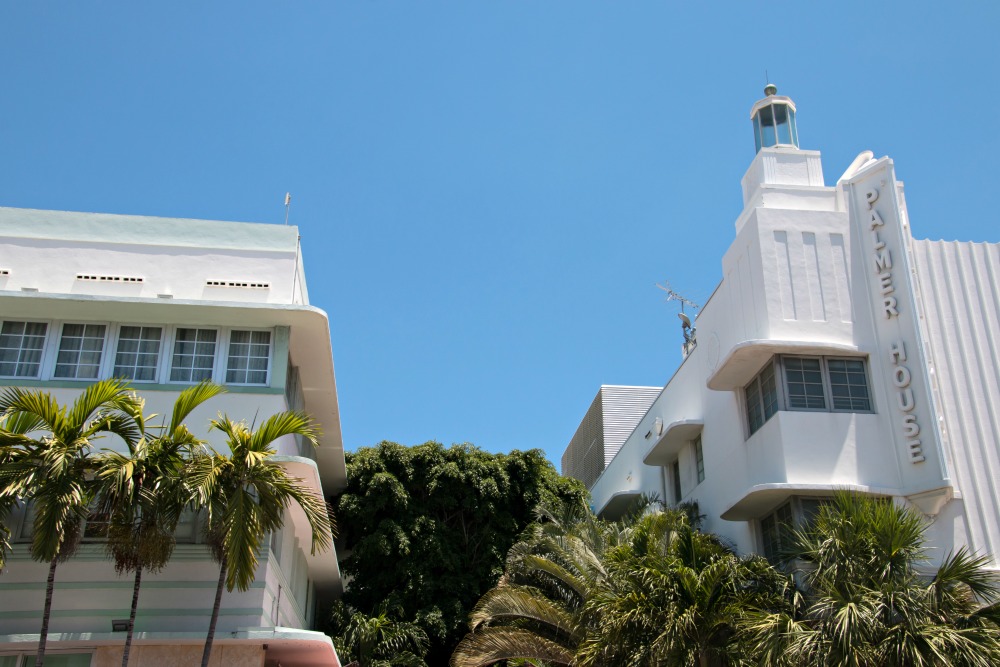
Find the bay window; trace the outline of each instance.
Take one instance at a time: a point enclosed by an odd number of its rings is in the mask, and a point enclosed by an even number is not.
[[[844,412],[869,412],[873,410],[866,360],[862,358],[812,357],[783,355],[773,358],[744,389],[748,435],[755,433],[779,410]]]

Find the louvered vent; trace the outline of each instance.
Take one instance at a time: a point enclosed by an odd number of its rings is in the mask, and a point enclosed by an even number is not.
[[[206,286],[219,287],[248,288],[253,289],[269,289],[270,283],[255,282],[231,281],[219,280],[206,280]]]
[[[133,276],[93,275],[95,274],[78,274],[76,277],[77,280],[103,282],[132,283],[143,283],[145,278]]]

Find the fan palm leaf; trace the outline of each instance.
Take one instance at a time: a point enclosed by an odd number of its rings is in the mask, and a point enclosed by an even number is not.
[[[963,549],[944,558],[940,566],[928,576],[924,548],[924,519],[904,507],[879,499],[843,492],[821,508],[810,526],[791,533],[793,545],[786,558],[802,588],[777,600],[770,608],[754,607],[744,612],[741,628],[757,656],[782,656],[782,664],[811,665],[987,665],[1000,663],[1000,625],[995,611],[1000,603],[1000,582],[987,567],[989,560]]]

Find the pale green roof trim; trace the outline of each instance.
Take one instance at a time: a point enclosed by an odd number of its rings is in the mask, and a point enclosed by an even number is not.
[[[0,237],[26,238],[85,242],[250,250],[293,253],[297,251],[298,227],[289,225],[218,221],[95,213],[56,211],[0,207]]]

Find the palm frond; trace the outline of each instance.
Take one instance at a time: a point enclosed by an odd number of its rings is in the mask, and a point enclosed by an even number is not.
[[[109,411],[119,412],[135,420],[137,429],[141,432],[144,427],[142,416],[143,400],[132,391],[126,381],[119,379],[105,379],[89,385],[75,401],[66,416],[68,425],[76,433],[82,432],[98,413]]]
[[[7,416],[17,413],[22,413],[33,416],[37,421],[36,431],[43,427],[54,432],[64,431],[66,418],[65,410],[59,406],[55,399],[48,393],[35,390],[29,390],[18,387],[8,387],[0,396],[0,414]],[[16,417],[16,419],[32,419],[32,417]]]
[[[251,436],[249,446],[253,451],[265,451],[269,445],[279,438],[286,435],[298,435],[304,438],[317,447],[319,434],[318,427],[304,412],[287,411],[273,415],[264,421]]]
[[[494,664],[501,661],[518,658],[543,661],[555,665],[567,666],[573,664],[574,655],[572,650],[525,630],[507,627],[488,627],[466,636],[459,644],[452,655],[450,663],[451,667],[479,667]]]
[[[183,390],[175,401],[170,422],[167,433],[173,436],[177,430],[183,427],[185,421],[195,409],[210,399],[226,392],[226,388],[206,380]]]
[[[23,436],[32,432],[40,430],[45,427],[45,421],[42,416],[29,412],[10,412],[0,419],[0,431],[6,435]]]
[[[470,614],[470,628],[475,631],[482,626],[490,626],[510,620],[529,621],[536,627],[545,627],[554,633],[575,641],[579,640],[577,633],[577,621],[574,615],[537,592],[525,587],[507,584],[501,584],[488,591],[478,602]]]

